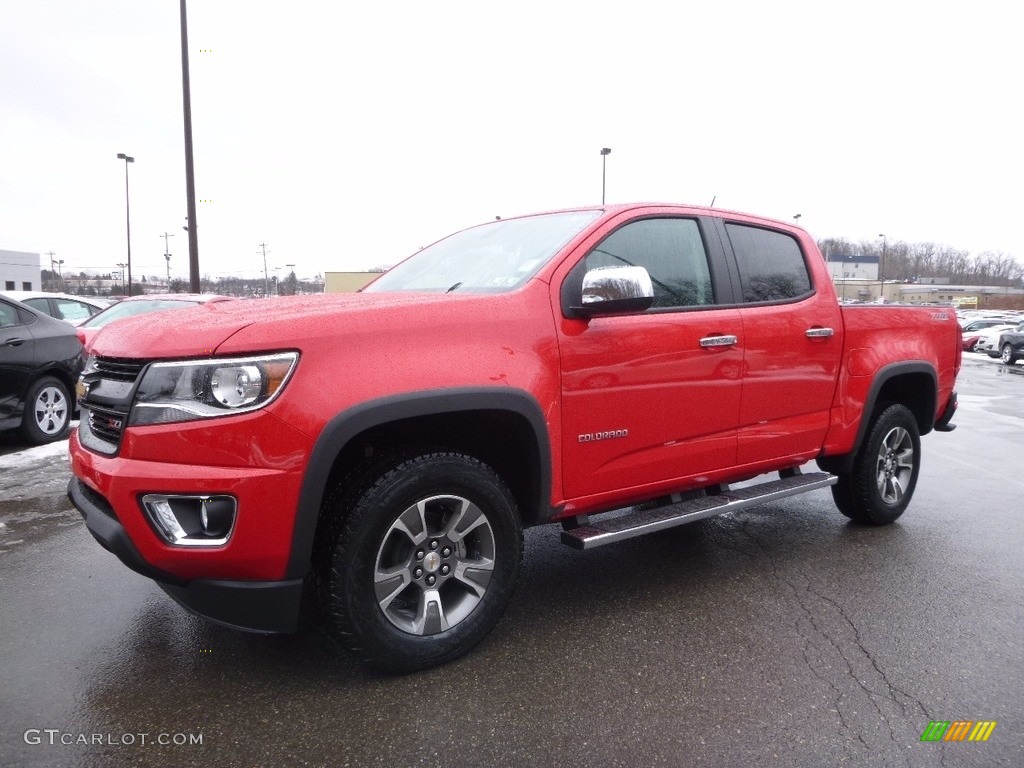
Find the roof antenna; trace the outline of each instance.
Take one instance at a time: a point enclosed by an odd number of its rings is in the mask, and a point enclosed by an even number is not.
[[[717,195],[714,195],[709,206],[709,208],[713,208],[717,197]]]

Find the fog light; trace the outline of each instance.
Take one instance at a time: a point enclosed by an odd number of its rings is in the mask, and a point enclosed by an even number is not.
[[[142,498],[143,506],[154,529],[166,543],[178,546],[217,546],[225,544],[232,534],[237,514],[237,500],[230,496],[209,496],[161,495],[149,494]]]
[[[203,532],[210,538],[224,538],[230,532],[234,518],[234,500],[223,497],[218,498],[200,499],[200,520]]]

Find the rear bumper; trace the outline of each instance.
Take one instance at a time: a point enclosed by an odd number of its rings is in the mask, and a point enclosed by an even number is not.
[[[141,555],[118,520],[109,502],[75,477],[68,484],[68,497],[82,515],[89,531],[99,544],[115,555],[130,569],[155,581],[177,602],[192,613],[235,629],[264,633],[292,632],[297,628],[303,588],[303,580],[265,581],[209,579],[185,580],[151,565]]]

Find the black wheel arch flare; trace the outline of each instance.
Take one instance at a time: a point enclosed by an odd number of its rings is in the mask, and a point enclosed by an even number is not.
[[[872,417],[878,404],[883,390],[887,384],[901,377],[926,375],[931,381],[930,391],[918,392],[910,399],[897,399],[892,402],[900,402],[908,407],[915,415],[918,421],[920,435],[924,436],[934,428],[935,420],[935,411],[938,394],[938,377],[933,366],[925,361],[907,361],[893,363],[882,368],[875,376],[866,395],[856,439],[853,448],[848,454],[836,456],[822,456],[817,461],[820,468],[833,473],[842,473],[849,472],[855,457],[865,439],[872,422]]]
[[[380,398],[361,403],[338,414],[329,421],[319,435],[308,461],[301,489],[292,536],[291,548],[285,579],[303,578],[308,573],[321,507],[335,462],[349,443],[368,430],[411,418],[477,411],[504,411],[524,418],[531,428],[539,457],[537,492],[532,509],[525,511],[524,525],[547,522],[550,516],[551,456],[548,429],[540,404],[529,392],[512,388],[470,387],[407,393]]]

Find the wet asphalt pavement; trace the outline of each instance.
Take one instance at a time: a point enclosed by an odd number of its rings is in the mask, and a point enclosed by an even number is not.
[[[962,766],[1024,766],[1024,374],[969,354],[960,378],[958,431],[923,437],[923,467],[912,506],[896,525],[873,530],[847,524],[825,490],[584,553],[560,545],[557,526],[529,531],[520,589],[497,629],[474,653],[446,667],[410,676],[383,677],[359,668],[314,629],[292,636],[257,636],[227,630],[188,615],[146,579],[127,570],[94,542],[64,495],[69,467],[62,452],[27,452],[7,435],[0,444],[0,766],[650,766]],[[987,743],[919,741],[930,720],[998,721]]]

